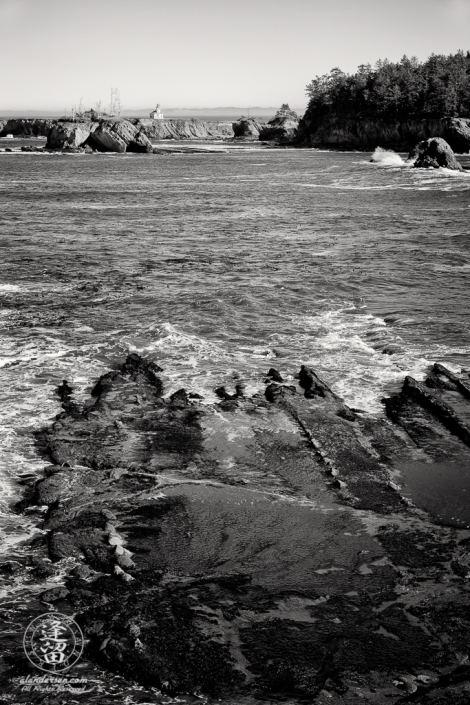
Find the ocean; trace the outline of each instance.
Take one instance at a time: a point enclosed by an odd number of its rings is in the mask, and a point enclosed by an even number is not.
[[[217,401],[214,390],[223,383],[230,390],[242,379],[251,394],[264,387],[265,374],[272,365],[291,380],[302,364],[311,365],[349,405],[382,416],[382,396],[398,392],[407,373],[421,381],[435,360],[460,373],[469,364],[470,338],[468,279],[470,273],[469,234],[470,172],[413,170],[400,155],[381,154],[371,163],[370,154],[263,148],[257,145],[233,148],[214,143],[212,153],[147,155],[64,155],[1,153],[0,322],[0,482],[0,559],[22,555],[26,541],[37,531],[38,511],[20,517],[11,508],[24,491],[20,481],[41,473],[45,462],[36,454],[33,432],[46,425],[62,410],[55,388],[65,378],[74,389],[75,399],[84,400],[97,378],[135,351],[159,363],[167,396],[183,386],[202,395],[206,404]],[[470,166],[470,156],[460,161]]]

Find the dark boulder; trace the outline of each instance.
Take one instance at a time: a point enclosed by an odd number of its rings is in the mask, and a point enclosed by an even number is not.
[[[455,157],[454,153],[448,143],[443,138],[430,138],[419,143],[409,154],[409,159],[415,159],[414,167],[419,168],[446,168],[454,170],[463,171],[462,167]]]

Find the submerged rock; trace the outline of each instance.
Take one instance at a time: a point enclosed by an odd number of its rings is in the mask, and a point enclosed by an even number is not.
[[[415,159],[414,167],[419,168],[446,168],[454,170],[463,171],[461,164],[457,160],[452,149],[446,141],[442,138],[434,137],[419,143],[409,154],[409,159]]]

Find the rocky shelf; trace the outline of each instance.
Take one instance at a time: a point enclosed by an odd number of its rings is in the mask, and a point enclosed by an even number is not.
[[[44,476],[18,510],[47,505],[43,538],[36,539],[36,551],[50,558],[49,566],[69,566],[64,586],[53,588],[42,596],[47,605],[74,614],[88,641],[86,657],[106,670],[173,697],[192,696],[227,703],[283,702],[337,705],[403,703],[462,705],[470,700],[469,629],[470,531],[462,519],[444,518],[424,501],[406,495],[398,483],[402,467],[419,467],[425,485],[427,470],[437,465],[470,464],[470,384],[437,363],[423,384],[407,376],[401,394],[384,401],[388,418],[378,419],[347,406],[311,369],[302,366],[295,385],[285,384],[277,369],[268,371],[265,393],[247,397],[241,381],[233,392],[219,388],[220,403],[212,406],[182,389],[165,399],[159,366],[132,353],[120,367],[99,378],[87,404],[79,406],[66,382],[59,388],[64,410],[37,438],[38,449],[48,460]],[[16,673],[29,667],[19,648],[10,652],[7,662]]]

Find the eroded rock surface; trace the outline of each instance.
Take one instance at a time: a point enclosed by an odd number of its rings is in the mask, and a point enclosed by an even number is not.
[[[247,397],[242,386],[215,406],[205,405],[182,390],[165,399],[159,366],[132,354],[121,367],[100,378],[86,406],[76,405],[71,387],[65,383],[59,389],[64,409],[51,427],[38,435],[39,447],[51,462],[36,489],[35,503],[49,506],[44,527],[49,555],[54,562],[73,557],[78,565],[60,596],[71,605],[90,642],[87,656],[108,669],[170,694],[194,693],[230,703],[278,702],[350,705],[357,703],[463,703],[470,671],[467,660],[470,619],[468,530],[439,523],[402,494],[395,478],[405,461],[432,462],[470,455],[465,414],[469,414],[470,386],[441,366],[436,366],[425,385],[407,377],[402,394],[386,402],[390,422],[352,411],[310,368],[301,367],[297,384],[282,384],[280,372],[270,369],[265,393]]]

